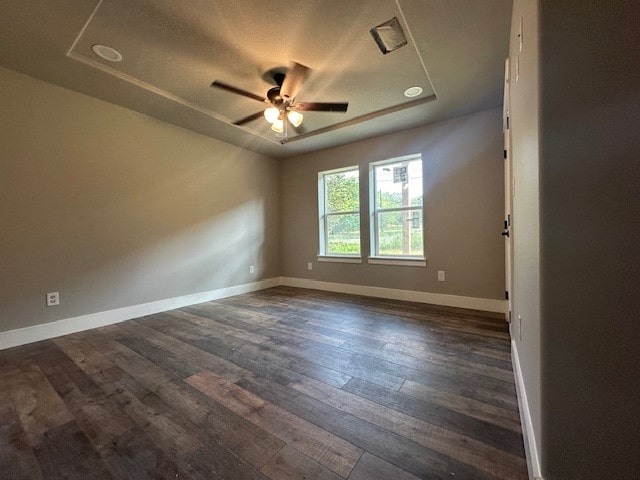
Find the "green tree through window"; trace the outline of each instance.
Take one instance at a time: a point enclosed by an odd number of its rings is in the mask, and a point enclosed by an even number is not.
[[[319,197],[320,205],[321,254],[334,255],[360,255],[360,220],[359,177],[357,168],[336,172],[321,172],[319,185],[323,194]]]
[[[417,155],[387,160],[370,164],[370,178],[372,183],[371,214],[371,228],[372,256],[418,257],[422,257],[424,252],[422,211],[423,206],[422,163],[421,157]]]

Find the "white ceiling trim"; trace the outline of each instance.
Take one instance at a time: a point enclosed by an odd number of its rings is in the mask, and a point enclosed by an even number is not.
[[[82,36],[86,30],[102,4],[104,0],[99,0],[92,12],[76,37],[70,47],[66,52],[66,56],[70,56],[70,55]]]
[[[94,60],[73,52],[74,49],[91,23],[102,4],[104,0],[99,0],[97,4],[78,34],[66,54],[67,57],[84,64],[89,67],[97,69],[150,92],[217,120],[241,129],[252,135],[260,138],[274,144],[282,144],[276,139],[261,135],[240,125],[233,124],[233,121],[218,113],[198,105],[155,86],[105,65],[98,61]]]
[[[234,125],[232,121],[216,112],[212,111],[180,97],[124,73],[111,68],[95,60],[90,59],[78,54],[72,52],[67,54],[67,57],[93,68],[97,69],[159,96],[193,110],[208,116],[214,119],[228,124],[241,129],[255,136],[268,141],[274,144],[280,144],[280,141],[264,136],[260,135],[240,125]]]
[[[421,98],[401,104],[396,105],[372,112],[347,120],[295,136],[291,138],[280,140],[282,144],[290,143],[324,133],[336,130],[342,128],[354,125],[386,115],[414,107],[437,100],[437,98],[435,94]]]
[[[396,4],[399,12],[402,18],[403,23],[407,31],[410,40],[416,53],[422,67],[426,76],[430,86],[433,92],[433,96],[437,99],[438,98],[438,94],[432,81],[423,58],[416,43],[409,24],[403,10],[399,0],[396,0]]]

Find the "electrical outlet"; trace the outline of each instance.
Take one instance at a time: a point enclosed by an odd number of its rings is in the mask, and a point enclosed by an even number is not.
[[[445,282],[445,271],[438,271],[438,281],[441,282]]]
[[[256,266],[252,265],[250,266],[249,267],[249,273],[251,274],[255,274],[255,267]]]
[[[309,262],[307,265],[308,270],[312,270],[313,267],[312,262]]]
[[[46,303],[47,307],[60,305],[60,301],[59,292],[51,292],[46,294]]]

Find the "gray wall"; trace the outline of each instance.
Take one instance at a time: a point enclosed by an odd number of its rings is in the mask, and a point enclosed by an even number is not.
[[[504,298],[504,246],[500,234],[503,214],[502,137],[501,109],[493,109],[431,125],[299,156],[281,161],[282,249],[282,267],[284,276],[360,285],[364,285],[495,299]],[[354,165],[360,165],[361,211],[361,234],[364,257],[369,253],[368,184],[368,162],[422,152],[424,165],[425,237],[425,252],[428,262],[426,267],[328,263],[317,263],[318,245],[317,175],[319,171]],[[437,270],[446,270],[446,282],[437,282]],[[313,262],[313,271],[307,270],[307,262]]]
[[[278,167],[275,160],[13,72],[0,68],[0,331],[259,280],[280,275],[278,230],[279,224]],[[62,305],[45,308],[45,292],[60,291]],[[250,264],[257,265],[257,275],[248,275]]]
[[[536,445],[541,445],[541,402],[540,285],[539,176],[539,119],[538,16],[536,0],[514,0],[510,44],[510,102],[511,154],[515,185],[512,208],[513,268],[512,312],[511,335],[516,344],[523,376],[523,381],[529,406]],[[523,36],[522,51],[519,50],[519,25],[521,16],[523,20]],[[519,62],[519,75],[516,79],[516,63]]]
[[[637,479],[640,471],[640,240],[640,4],[635,0],[619,0],[614,2],[540,1],[541,102],[540,107],[541,290],[542,338],[543,467],[546,480],[597,479]]]
[[[515,335],[544,476],[545,480],[601,479],[636,479],[640,470],[640,367],[640,335],[637,328],[640,315],[640,230],[638,220],[640,216],[640,137],[637,130],[640,124],[640,63],[638,59],[640,4],[630,1],[604,2],[515,0],[510,53],[513,63],[520,56],[520,82],[512,82],[511,101],[514,171],[517,186],[514,201],[514,314],[522,314],[522,340],[516,323],[511,327]],[[524,17],[524,49],[519,53],[517,46],[519,17]]]

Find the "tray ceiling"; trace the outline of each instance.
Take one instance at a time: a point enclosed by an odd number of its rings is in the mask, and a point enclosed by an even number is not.
[[[327,0],[266,0],[219,1],[207,0],[103,0],[98,2],[86,0],[4,0],[0,9],[0,64],[42,79],[253,150],[280,157],[349,142],[500,105],[504,58],[507,54],[511,1],[501,0],[361,0],[354,2]],[[209,86],[216,79],[264,97],[273,84],[266,71],[285,68],[292,60],[304,64],[313,70],[296,99],[305,102],[349,102],[348,113],[324,112],[304,112],[304,135],[297,139],[294,131],[284,146],[263,117],[239,127],[232,122],[265,108],[266,104]],[[397,16],[409,44],[383,56],[368,29]],[[124,56],[121,62],[110,62],[97,56],[91,48],[96,44],[109,45]],[[417,98],[405,98],[403,91],[415,85],[424,90]]]

